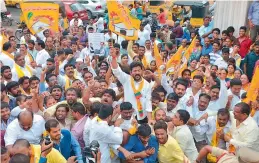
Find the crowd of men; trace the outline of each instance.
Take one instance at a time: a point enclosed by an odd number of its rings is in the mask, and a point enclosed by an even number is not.
[[[249,28],[242,26],[238,30],[230,26],[225,30],[212,27],[211,17],[205,16],[203,25],[197,30],[193,29],[187,20],[183,26],[177,21],[173,27],[166,25],[164,21],[160,21],[161,28],[153,33],[149,23],[142,23],[138,32],[140,38],[136,41],[129,41],[105,29],[104,25],[106,21],[101,17],[90,19],[89,24],[84,25],[76,13],[70,23],[69,30],[63,29],[61,22],[59,34],[45,29],[43,39],[31,34],[28,28],[23,29],[23,36],[18,44],[14,32],[10,29],[1,27],[1,36],[3,40],[2,51],[0,55],[1,67],[1,159],[2,163],[80,163],[89,162],[90,157],[88,149],[97,141],[99,145],[98,152],[89,151],[98,163],[116,163],[120,162],[137,163],[207,163],[238,163],[242,162],[251,163],[259,162],[259,89],[257,95],[256,101],[244,102],[256,69],[259,64],[259,38],[257,29],[257,36],[251,39],[247,34],[249,29],[258,28],[259,24],[259,1],[253,1],[253,9],[249,15]],[[180,65],[171,69],[165,66],[180,48],[183,59],[192,41],[194,42],[188,62],[188,67],[181,71]],[[89,47],[88,33],[104,32],[105,42],[98,55]],[[154,49],[156,45],[163,61],[162,66],[158,66]],[[140,18],[141,11],[137,7],[136,14]],[[235,37],[236,30],[239,36]]]

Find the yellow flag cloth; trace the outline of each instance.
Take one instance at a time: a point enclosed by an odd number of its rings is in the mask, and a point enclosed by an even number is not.
[[[168,69],[172,67],[174,67],[174,68],[178,65],[180,64],[183,50],[184,48],[181,46],[180,46],[177,51],[170,59],[166,64],[166,69]]]
[[[256,98],[258,94],[259,86],[259,67],[258,65],[255,69],[255,73],[254,74],[251,82],[250,87],[247,93],[247,98],[243,100],[243,102],[250,103],[251,100],[252,102],[256,101]]]
[[[163,61],[158,49],[157,44],[154,44],[154,55],[156,62],[157,67],[159,68],[163,63]]]

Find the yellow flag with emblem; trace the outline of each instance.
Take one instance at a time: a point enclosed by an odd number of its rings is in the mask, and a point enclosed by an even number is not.
[[[33,34],[37,34],[41,33],[41,34],[47,29],[49,29],[53,31],[58,32],[58,28],[59,10],[59,6],[58,4],[48,3],[21,3],[21,8],[23,15],[24,20],[27,26],[32,33]]]
[[[138,31],[141,22],[135,17],[130,15],[130,12],[128,8],[124,6],[123,5],[123,4],[117,1],[107,1],[107,5],[109,18],[109,29],[113,32],[119,35],[127,40],[138,40]]]
[[[188,61],[192,53],[193,49],[195,45],[196,39],[197,36],[195,36],[192,41],[191,43],[185,52],[182,58],[181,59],[182,63],[180,69],[180,75],[184,69],[188,69],[187,68]]]
[[[173,68],[174,70],[176,66],[180,64],[183,50],[183,48],[184,47],[180,46],[177,51],[170,59],[166,64],[166,69]]]

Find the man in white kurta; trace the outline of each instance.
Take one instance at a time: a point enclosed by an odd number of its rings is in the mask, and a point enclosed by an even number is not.
[[[148,122],[152,122],[151,113],[152,113],[151,96],[152,87],[151,86],[147,81],[143,79],[142,75],[143,71],[143,67],[142,63],[136,62],[132,62],[131,65],[131,75],[129,75],[122,71],[119,66],[116,59],[117,58],[116,54],[115,49],[111,49],[110,54],[111,52],[112,60],[111,62],[113,74],[115,75],[122,84],[124,89],[124,101],[126,102],[130,102],[135,110],[135,113],[138,121],[146,121],[148,118]],[[138,106],[137,103],[137,99],[135,96],[136,91],[135,90],[135,94],[133,90],[133,85],[137,91],[138,89],[139,90],[142,84],[143,87],[140,91],[141,97],[140,96],[141,110]]]

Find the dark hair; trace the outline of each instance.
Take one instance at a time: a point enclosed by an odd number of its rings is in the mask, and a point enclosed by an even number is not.
[[[150,126],[146,123],[142,124],[138,127],[137,132],[138,135],[146,137],[151,135],[151,130]]]
[[[121,43],[121,47],[124,49],[127,49],[128,43],[128,41],[127,40],[123,40]]]
[[[175,86],[176,88],[178,85],[182,85],[186,88],[184,89],[187,89],[188,85],[185,81],[181,80],[178,80]]]
[[[103,104],[100,109],[98,115],[99,118],[103,120],[104,119],[105,119],[111,115],[113,114],[113,109],[111,105]]]
[[[6,87],[8,92],[11,92],[11,89],[14,87],[18,86],[19,88],[19,83],[15,81],[11,81],[7,83]]]
[[[179,96],[175,93],[171,93],[167,96],[167,100],[168,99],[174,100],[178,102],[179,100]]]
[[[134,43],[133,46],[135,45],[136,46],[139,48],[140,45],[138,43]]]
[[[229,53],[229,48],[227,47],[223,47],[222,49],[222,53]]]
[[[235,78],[231,80],[230,83],[230,87],[234,87],[232,86],[236,85],[242,86],[242,83],[240,79],[235,79]]]
[[[162,8],[158,9],[161,11],[159,12],[164,12],[164,9]]]
[[[43,48],[45,48],[45,45],[44,41],[40,40],[37,40],[36,43],[41,46],[41,48],[45,49]]]
[[[201,97],[204,97],[210,101],[211,100],[211,96],[205,93],[201,93],[199,96],[199,100]]]
[[[128,54],[122,54],[121,57],[121,59],[126,56],[128,58],[129,58]]]
[[[228,36],[229,36],[229,32],[227,30],[223,30],[222,33],[222,35],[225,34]]]
[[[217,115],[217,116],[221,115],[225,116],[223,115],[228,115],[226,116],[230,117],[230,114],[228,110],[224,108],[222,108],[218,110]]]
[[[66,54],[65,53],[63,49],[59,50],[57,52],[58,57],[60,55]]]
[[[120,50],[120,45],[117,43],[116,43],[112,46],[115,48],[119,48]]]
[[[157,92],[153,91],[151,95],[151,99],[154,100],[159,100],[157,101],[161,102],[161,100],[160,96]]]
[[[58,126],[59,124],[59,122],[55,119],[48,119],[50,120],[46,121],[45,126],[46,131],[50,132],[51,128],[54,128]]]
[[[66,110],[66,112],[69,112],[69,108],[68,104],[60,104],[56,106],[55,116],[57,111],[60,107],[64,107]]]
[[[103,96],[104,94],[108,94],[113,97],[112,98],[114,101],[116,98],[116,94],[114,90],[112,89],[108,89],[104,90],[104,91],[102,95]]]
[[[29,80],[29,77],[28,76],[25,76],[21,77],[18,81],[18,82],[20,85],[23,84],[23,83],[25,80]]]
[[[7,148],[3,146],[1,146],[1,155],[2,155],[8,152]]]
[[[1,67],[1,75],[3,76],[4,71],[10,69],[10,70],[12,69],[8,66],[5,65]]]
[[[210,90],[215,89],[219,89],[220,91],[220,86],[216,85],[212,85],[214,86],[211,86]]]
[[[78,90],[76,88],[70,87],[69,88],[65,90],[65,97],[67,93],[67,92],[72,91],[74,91],[76,95],[77,96],[78,96],[78,92],[77,94]]]
[[[1,92],[5,92],[4,91],[6,92],[7,90],[6,86],[4,85],[6,84],[1,83]]]
[[[40,80],[37,76],[33,75],[34,76],[30,77],[29,81],[30,85],[32,81],[36,80],[40,81]]]
[[[29,39],[28,44],[32,44],[35,45],[35,44],[34,40],[30,40]]]
[[[230,33],[234,33],[235,31],[234,27],[233,26],[229,26],[227,29],[228,32]]]
[[[63,91],[62,87],[59,85],[54,85],[54,86],[50,88],[50,93],[52,93],[53,89],[58,88],[62,91],[61,92]]]
[[[247,27],[246,26],[242,26],[238,29],[240,30],[244,30],[246,32],[247,31]]]
[[[184,69],[181,74],[183,76],[184,73],[189,72],[191,75],[191,70],[187,69]]]
[[[154,131],[158,129],[164,129],[167,133],[167,125],[165,121],[161,120],[160,120],[156,122],[154,126]]]
[[[254,46],[259,46],[259,41],[255,41]]]
[[[56,75],[51,73],[51,74],[46,75],[45,79],[48,84],[50,79],[50,78],[54,76],[57,77]]]
[[[74,103],[71,107],[71,109],[75,112],[77,112],[81,114],[81,115],[85,115],[86,114],[86,110],[84,105],[82,103],[78,102]]]
[[[66,48],[65,50],[64,48],[65,55],[73,54],[73,53],[72,49],[68,48]]]
[[[136,67],[141,67],[142,70],[143,68],[143,64],[141,62],[137,62],[133,61],[130,65],[130,71],[134,70],[132,69]]]
[[[122,102],[120,105],[120,109],[121,111],[125,110],[129,110],[133,109],[132,104],[129,102]]]
[[[30,163],[30,157],[27,155],[19,153],[18,153],[14,155],[13,155],[10,160],[9,163]]]
[[[93,116],[95,115],[93,114],[98,114],[100,110],[100,108],[101,108],[103,104],[99,102],[94,102],[90,107],[90,115]]]
[[[30,146],[30,144],[28,140],[24,139],[17,139],[14,143],[12,147],[15,147],[16,146],[29,148]]]
[[[48,58],[46,61],[48,62],[55,63],[55,62],[54,58]]]
[[[220,46],[220,42],[218,41],[214,41],[213,44],[218,44],[216,45]]]
[[[214,67],[218,70],[218,66],[216,65],[211,65],[211,68]]]
[[[154,32],[153,31],[150,35],[150,38],[155,38],[156,37],[156,33]]]
[[[212,33],[215,31],[219,32],[217,33],[220,34],[220,29],[218,28],[214,28],[212,31]]]
[[[163,86],[159,86],[157,87],[152,91],[155,92],[163,92],[166,96],[167,92],[166,90],[165,90]]]
[[[1,101],[1,109],[8,108],[10,109],[10,107],[8,103],[6,102]]]
[[[202,82],[200,83],[204,83],[204,78],[200,75],[196,75],[192,78],[194,79],[198,79]]]
[[[190,115],[188,111],[184,110],[178,110],[177,112],[179,115],[180,120],[182,120],[184,124],[186,124],[190,118]]]
[[[18,102],[21,102],[24,98],[26,101],[27,96],[22,94],[23,95],[18,95],[20,96],[16,97],[16,106],[18,106]]]
[[[241,113],[248,115],[249,115],[251,110],[250,111],[250,107],[247,103],[243,102],[241,102],[239,103],[234,106],[242,108],[241,109]]]
[[[67,67],[71,67],[75,68],[75,66],[71,64],[67,64],[64,66],[64,70],[65,72]]]
[[[9,40],[7,43],[6,41],[3,45],[2,50],[5,51],[6,51],[11,48],[12,45],[11,44]]]

